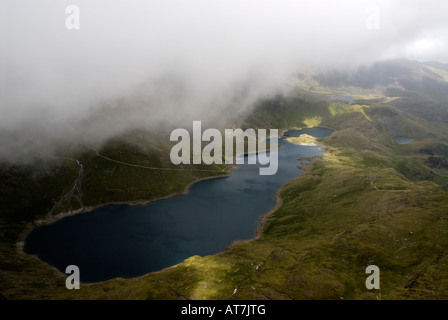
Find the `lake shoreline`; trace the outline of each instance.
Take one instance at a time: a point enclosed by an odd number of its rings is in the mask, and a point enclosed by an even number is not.
[[[156,201],[170,198],[177,195],[188,194],[192,186],[197,183],[203,181],[228,177],[233,175],[232,171],[238,169],[239,165],[229,165],[227,168],[228,172],[219,175],[200,178],[195,180],[188,184],[182,192],[175,192],[166,196],[149,200],[124,201],[118,202],[113,201],[92,206],[85,207],[60,213],[56,215],[52,215],[48,214],[42,218],[29,223],[21,234],[18,241],[16,243],[19,253],[28,257],[34,258],[42,262],[47,266],[54,270],[57,270],[60,275],[66,277],[65,273],[52,265],[41,259],[36,254],[29,254],[25,252],[25,243],[26,239],[31,232],[37,228],[44,226],[53,224],[66,217],[73,216],[80,213],[87,213],[95,210],[99,208],[113,205],[136,206],[143,206]],[[215,253],[216,254],[224,253],[228,248],[238,243],[252,241],[260,238],[263,234],[266,223],[269,217],[277,211],[283,204],[283,200],[280,195],[284,186],[291,180],[287,180],[277,191],[275,195],[276,203],[274,207],[259,217],[258,225],[255,231],[255,236],[246,240],[236,240],[230,243],[223,251]],[[153,272],[149,272],[144,275],[162,271],[177,266],[178,264]],[[315,147],[324,153],[323,144],[319,143]],[[289,130],[280,130],[281,134],[279,138],[283,137],[284,133]],[[300,169],[304,171],[296,178],[300,178],[308,169]],[[300,168],[300,164],[296,167]],[[89,282],[82,282],[88,284]]]
[[[260,216],[259,222],[256,231],[255,237],[250,239],[244,240],[237,240],[231,243],[228,247],[229,248],[240,243],[248,242],[256,240],[260,238],[263,234],[267,219],[279,209],[280,209],[283,204],[283,200],[281,196],[281,193],[285,185],[294,179],[298,179],[308,172],[309,172],[310,168],[309,164],[318,159],[314,159],[309,161],[305,167],[302,162],[298,166],[303,172],[299,176],[288,181],[280,187],[275,196],[276,201],[276,205],[270,210],[266,213]],[[321,157],[323,158],[325,154],[325,144],[318,142],[314,147],[322,151],[322,154],[318,156],[315,156],[315,158]]]
[[[20,235],[16,244],[18,252],[27,256],[34,256],[36,255],[29,254],[24,251],[24,247],[25,241],[28,236],[34,229],[53,224],[66,217],[74,216],[78,214],[91,212],[102,207],[119,205],[128,206],[144,206],[150,203],[171,198],[178,195],[188,194],[192,186],[197,183],[203,181],[228,177],[232,176],[232,171],[237,169],[238,165],[229,165],[229,169],[228,173],[196,179],[186,186],[183,192],[175,192],[165,196],[149,200],[141,200],[117,202],[113,201],[100,204],[93,206],[89,206],[66,212],[63,212],[56,215],[51,215],[48,213],[40,219],[35,220],[27,224],[24,231]]]

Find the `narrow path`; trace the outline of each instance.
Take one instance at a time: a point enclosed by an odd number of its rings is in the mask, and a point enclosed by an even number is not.
[[[57,201],[53,206],[49,214],[53,214],[54,210],[61,205],[66,201],[70,199],[71,196],[75,194],[75,191],[77,191],[76,196],[82,208],[84,205],[82,199],[83,194],[82,193],[82,189],[81,185],[84,171],[84,167],[83,166],[80,162],[79,160],[70,158],[62,157],[53,157],[56,158],[68,160],[75,161],[79,167],[78,177],[76,179],[73,184],[72,188]]]
[[[434,174],[438,176],[447,178],[448,176],[440,174],[435,171],[429,167],[425,165],[425,167],[429,170]]]
[[[369,172],[371,176],[367,177],[367,180],[370,181],[371,186],[377,191],[382,191],[380,190],[373,184],[378,176],[376,172],[375,174],[369,169],[367,169]]]
[[[373,176],[373,180],[370,182],[371,186],[377,190],[377,191],[381,191],[374,185],[373,184],[377,177],[378,176],[376,176],[377,175]]]
[[[99,151],[93,147],[86,144],[81,144],[83,145],[96,153],[96,155],[109,161],[124,165],[152,170],[169,171],[191,171],[212,172],[223,172],[227,169],[225,167],[221,170],[217,170],[197,169],[190,169],[172,168],[168,168],[152,167],[135,164],[130,163],[117,160],[110,158],[99,153]]]

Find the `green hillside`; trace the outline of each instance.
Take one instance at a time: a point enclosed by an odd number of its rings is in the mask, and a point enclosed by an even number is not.
[[[308,126],[323,126],[335,129],[332,136],[317,140],[325,146],[325,155],[304,165],[305,173],[285,184],[279,192],[281,206],[262,220],[257,238],[250,241],[232,243],[223,253],[204,257],[194,256],[171,268],[132,279],[116,279],[94,284],[82,284],[82,290],[65,290],[65,276],[34,257],[26,256],[17,249],[16,243],[29,223],[43,217],[71,188],[80,168],[73,161],[60,159],[38,170],[29,167],[3,166],[1,172],[2,198],[0,252],[0,294],[10,299],[332,299],[448,299],[448,165],[448,126],[443,115],[447,109],[438,97],[430,116],[421,116],[422,108],[388,97],[384,85],[391,84],[377,72],[366,70],[369,76],[374,75],[375,85],[360,83],[351,95],[350,86],[358,85],[354,78],[326,83],[321,77],[295,82],[291,95],[274,97],[259,103],[245,121],[244,127],[287,129]],[[228,174],[226,166],[186,166],[184,171],[156,170],[150,168],[176,169],[167,161],[169,147],[152,140],[150,134],[134,132],[111,141],[97,151],[82,145],[71,157],[77,157],[85,167],[81,193],[74,193],[56,209],[54,213],[112,202],[142,202],[181,192],[194,180]],[[420,64],[398,62],[377,69],[394,75],[423,75],[447,83],[437,73]],[[381,289],[369,291],[365,286],[367,265],[377,265],[381,271]],[[356,102],[348,104],[327,101],[330,96],[353,96]],[[413,102],[412,92],[428,92],[421,77],[416,89],[401,88],[410,93]],[[394,142],[394,136],[407,136],[415,139],[411,144],[401,145]],[[307,88],[308,80],[313,82],[313,90]]]

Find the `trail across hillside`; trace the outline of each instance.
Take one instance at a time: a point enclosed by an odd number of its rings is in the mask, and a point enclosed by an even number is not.
[[[190,169],[172,168],[168,168],[152,167],[135,164],[130,163],[117,160],[108,157],[101,154],[100,154],[98,150],[91,146],[86,144],[81,144],[83,145],[96,153],[96,155],[109,161],[111,161],[120,164],[134,167],[147,169],[151,170],[172,171],[191,171],[212,172],[224,172],[226,168],[223,168],[222,170],[218,170],[196,169]]]
[[[70,158],[62,157],[55,157],[55,158],[68,160],[75,161],[79,167],[79,170],[78,175],[72,186],[72,188],[57,201],[53,206],[50,212],[51,213],[53,213],[56,208],[60,205],[68,200],[71,196],[75,194],[75,191],[77,191],[76,197],[77,197],[81,207],[85,207],[84,206],[82,199],[83,194],[82,193],[82,189],[81,185],[84,171],[84,167],[83,166],[80,162],[79,160]]]

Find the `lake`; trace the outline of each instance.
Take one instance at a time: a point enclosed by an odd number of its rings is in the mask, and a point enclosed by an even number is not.
[[[33,254],[64,272],[67,265],[77,265],[80,269],[81,282],[97,282],[119,277],[127,278],[134,277],[175,265],[194,255],[204,256],[221,252],[235,240],[243,240],[255,237],[260,217],[276,206],[275,195],[284,183],[301,174],[298,158],[305,156],[314,156],[322,154],[321,150],[314,146],[305,146],[290,144],[281,137],[278,144],[285,147],[278,151],[279,168],[276,174],[269,176],[259,176],[259,164],[244,164],[232,171],[232,176],[203,181],[193,184],[187,193],[152,202],[144,206],[108,205],[89,212],[66,217],[52,224],[34,229],[25,240],[24,251],[29,254]],[[317,127],[286,132],[290,136],[297,136],[304,133],[317,137],[327,137],[333,130]]]
[[[395,136],[397,137],[394,137],[394,141],[398,144],[408,144],[414,141],[414,139],[410,137],[399,136]]]

